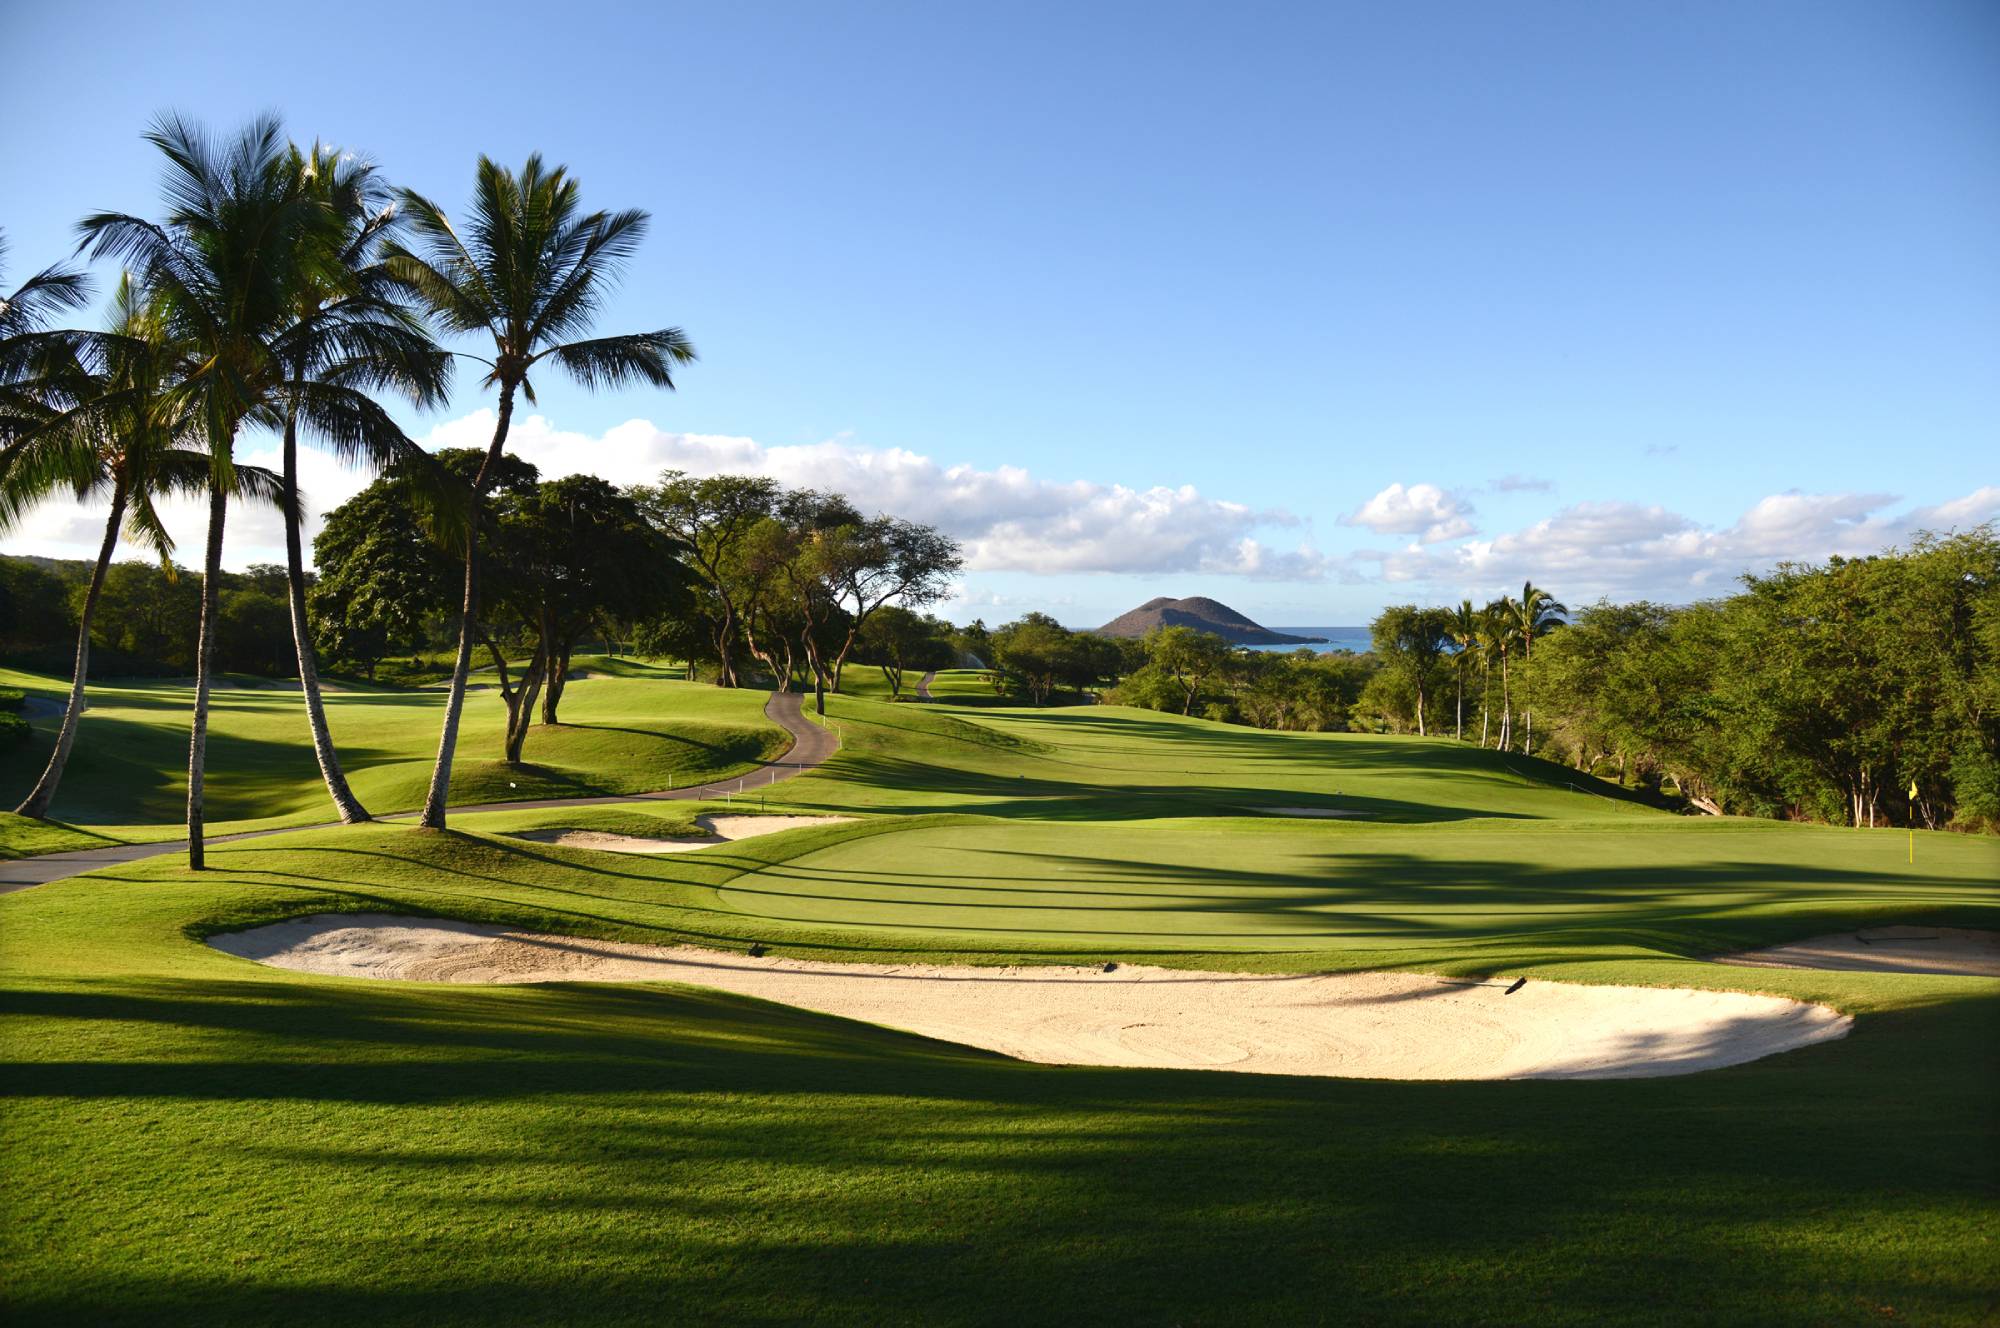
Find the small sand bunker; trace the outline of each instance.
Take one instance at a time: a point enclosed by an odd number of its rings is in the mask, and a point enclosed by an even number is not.
[[[1967,929],[1890,926],[1822,936],[1787,944],[1718,957],[1717,962],[1746,966],[1969,976],[2000,976],[2000,932]]]
[[[374,914],[317,915],[209,939],[229,954],[311,974],[441,982],[664,981],[693,984],[898,1028],[1035,1062],[1077,1065],[1215,1069],[1254,1073],[1404,1079],[1617,1078],[1680,1074],[1745,1062],[1845,1035],[1852,1020],[1828,1008],[1774,997],[1724,992],[1527,982],[1509,996],[1507,980],[1479,982],[1401,973],[1276,976],[1194,972],[1143,966],[988,968],[828,963],[512,932],[493,927]]]
[[[555,829],[515,832],[508,837],[572,847],[631,853],[660,853],[689,851],[806,826],[839,824],[853,821],[850,817],[728,815],[702,815],[695,821],[706,833],[701,837],[666,839],[575,829]]]

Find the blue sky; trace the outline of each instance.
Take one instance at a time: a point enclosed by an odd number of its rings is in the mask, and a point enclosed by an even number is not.
[[[1741,568],[1890,544],[1920,525],[1970,525],[2000,510],[2000,8],[1987,3],[1243,5],[826,5],[566,7],[588,27],[555,29],[546,6],[215,4],[190,10],[13,2],[0,8],[0,222],[11,244],[7,283],[70,252],[74,219],[93,208],[156,211],[156,167],[139,131],[167,107],[225,129],[272,108],[295,134],[366,151],[397,181],[458,207],[480,151],[515,163],[535,148],[574,168],[592,205],[650,209],[655,227],[604,327],[683,325],[704,355],[675,392],[590,395],[549,380],[520,448],[552,472],[579,466],[634,481],[663,466],[760,469],[948,525],[974,556],[954,617],[1005,617],[1034,606],[1088,626],[1155,594],[1211,594],[1277,624],[1360,622],[1386,601],[1486,595],[1530,576],[1574,602],[1603,593],[1683,600],[1725,590]],[[8,551],[82,554],[95,547],[93,513],[55,507],[5,536]],[[440,442],[479,438],[485,402],[468,379],[448,410],[406,426]],[[275,523],[246,512],[228,548],[232,565],[274,556]],[[306,477],[323,508],[363,482],[322,464]]]

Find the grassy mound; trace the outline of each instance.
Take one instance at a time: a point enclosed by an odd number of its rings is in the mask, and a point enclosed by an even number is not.
[[[503,702],[491,687],[468,693],[451,793],[457,804],[640,792],[710,780],[743,771],[783,750],[790,740],[763,716],[764,693],[728,691],[676,681],[669,672],[620,659],[616,676],[592,676],[569,685],[560,726],[533,730],[520,768],[496,759],[504,723]],[[177,837],[185,799],[186,726],[193,693],[185,683],[132,683],[93,687],[78,741],[53,810],[57,817],[125,838]],[[296,688],[264,684],[226,687],[213,697],[207,790],[209,823],[213,832],[324,821],[331,814],[306,735],[303,707]],[[326,694],[329,721],[354,791],[373,812],[404,810],[420,805],[429,780],[444,698],[441,690],[397,692],[354,690]],[[0,798],[18,799],[46,763],[56,720],[37,718],[35,743],[0,755]],[[0,671],[0,680],[25,679],[44,689],[53,681]],[[25,849],[0,825],[0,844]]]

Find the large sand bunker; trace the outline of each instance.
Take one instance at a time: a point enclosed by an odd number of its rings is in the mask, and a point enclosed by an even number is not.
[[[1821,936],[1782,945],[1718,957],[1717,962],[1747,966],[1970,976],[2000,976],[2000,932],[1967,929],[1894,926]]]
[[[549,829],[514,832],[510,837],[571,847],[634,853],[684,852],[807,826],[839,824],[857,819],[848,817],[755,815],[701,815],[695,820],[705,833],[700,837],[665,839],[577,829]]]
[[[826,963],[512,932],[496,927],[377,914],[316,915],[209,939],[218,950],[271,965],[316,974],[442,982],[667,981],[694,984],[899,1028],[1036,1062],[1079,1065],[1218,1069],[1244,1072],[1397,1079],[1614,1078],[1678,1074],[1732,1065],[1845,1035],[1852,1020],[1826,1007],[1743,993],[1526,982],[1456,980],[1389,972],[1301,976],[1206,973],[1141,966],[988,968]]]

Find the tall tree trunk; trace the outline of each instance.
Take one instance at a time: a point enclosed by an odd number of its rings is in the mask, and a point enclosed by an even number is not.
[[[479,526],[489,474],[505,446],[513,409],[515,386],[510,383],[502,387],[495,433],[473,486],[467,512],[464,587],[458,642],[436,760],[420,823],[425,828],[444,830],[450,779],[469,670],[479,603]]]
[[[39,819],[45,818],[58,787],[75,740],[84,703],[93,619],[108,567],[116,546],[127,500],[127,490],[122,477],[115,484],[112,505],[100,550],[82,607],[71,689],[51,757],[40,778],[15,813]]]
[[[575,641],[575,632],[558,636],[551,630],[544,640],[553,640],[557,643],[551,648],[546,675],[546,689],[543,695],[541,721],[545,725],[559,724],[559,706],[569,680]]]
[[[509,729],[505,757],[510,765],[520,765],[537,694],[541,689],[548,667],[548,650],[545,642],[536,652],[522,678],[520,689],[511,702],[509,710]]]
[[[1524,639],[1524,754],[1532,755],[1533,745],[1532,722],[1532,635]]]
[[[1502,656],[1503,692],[1503,708],[1499,738],[1499,749],[1505,751],[1511,750],[1512,730],[1511,699],[1509,665],[1509,655],[1503,651]]]
[[[723,615],[715,636],[715,643],[718,661],[718,686],[732,688],[739,686],[732,653],[738,628],[737,617],[733,603],[727,596],[719,596],[723,605]],[[690,680],[693,676],[693,668],[690,662]]]
[[[187,802],[187,836],[188,864],[191,870],[205,870],[204,815],[204,785],[208,716],[217,628],[220,566],[227,506],[227,491],[212,474],[209,519],[200,610],[194,706],[190,737]]]
[[[1457,695],[1456,704],[1455,741],[1463,741],[1464,714],[1463,677],[1463,670],[1462,666],[1455,670]]]
[[[1490,725],[1490,666],[1482,662],[1482,686],[1480,702],[1481,726],[1480,744],[1483,750],[1488,745]]]
[[[296,415],[288,415],[284,433],[282,475],[290,614],[302,693],[304,697],[314,753],[331,798],[343,823],[365,822],[372,819],[348,785],[340,765],[325,714],[306,609],[301,530],[298,509]]]

